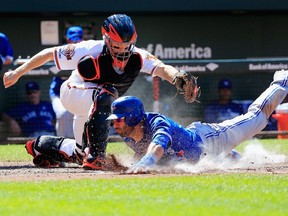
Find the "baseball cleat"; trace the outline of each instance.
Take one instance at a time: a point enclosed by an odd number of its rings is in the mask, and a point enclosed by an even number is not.
[[[105,160],[101,159],[98,157],[96,158],[91,158],[85,159],[83,162],[83,166],[82,164],[83,169],[88,170],[103,170],[103,166],[102,166],[105,162]]]
[[[232,159],[233,160],[237,161],[241,158],[241,154],[235,150],[234,149],[228,154],[228,158]]]

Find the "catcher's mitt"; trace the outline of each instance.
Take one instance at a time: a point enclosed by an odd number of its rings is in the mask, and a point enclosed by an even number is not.
[[[193,101],[199,102],[197,99],[200,95],[201,94],[200,87],[198,87],[197,82],[197,77],[193,76],[191,72],[185,71],[181,71],[177,73],[176,73],[173,79],[172,84],[174,84],[176,87],[177,91],[178,91],[183,95],[186,102],[190,103],[195,102]]]

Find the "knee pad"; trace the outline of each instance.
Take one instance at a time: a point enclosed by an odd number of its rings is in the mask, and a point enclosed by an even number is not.
[[[110,123],[110,122],[106,120],[111,113],[111,110],[112,98],[110,95],[109,99],[104,97],[108,96],[105,93],[100,96],[99,96],[97,101],[95,102],[96,106],[95,110],[91,113],[89,120],[85,123],[84,132],[87,138],[87,142],[91,144],[94,144],[99,142],[106,141],[108,138]]]
[[[109,129],[110,125],[110,121],[106,120],[111,113],[111,105],[118,95],[118,92],[113,86],[109,85],[104,85],[102,90],[94,99],[94,106],[91,113],[88,121],[86,122],[85,127],[85,132],[88,136],[88,142],[91,143],[95,143],[105,141],[108,139]],[[91,137],[93,137],[92,139],[91,141]]]
[[[110,95],[114,97],[114,98],[113,102],[116,98],[118,98],[119,95],[117,89],[111,85],[109,84],[105,84],[103,87],[104,91],[108,93]]]
[[[47,135],[43,135],[38,137],[37,138],[34,144],[34,149],[43,154],[49,154],[53,153],[58,152],[62,143],[64,139],[64,137],[60,137]]]
[[[104,107],[109,106],[109,109],[111,109],[111,105],[116,98],[118,98],[118,92],[116,88],[109,84],[104,84],[106,85],[103,85],[101,90],[95,90],[93,94],[94,108],[96,110],[98,110]],[[98,107],[95,107],[96,106]],[[93,114],[93,111],[92,112]]]

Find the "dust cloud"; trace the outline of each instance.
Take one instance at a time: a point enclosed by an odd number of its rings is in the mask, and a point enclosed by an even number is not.
[[[269,166],[283,163],[288,162],[288,156],[286,155],[277,153],[273,151],[269,151],[263,147],[259,141],[256,139],[248,143],[241,155],[240,159],[234,159],[228,158],[223,155],[216,157],[211,158],[205,157],[196,164],[192,165],[188,163],[184,163],[170,164],[170,168],[176,170],[174,171],[179,171],[191,173],[199,173],[216,170],[227,172],[239,169],[256,169],[260,167]]]

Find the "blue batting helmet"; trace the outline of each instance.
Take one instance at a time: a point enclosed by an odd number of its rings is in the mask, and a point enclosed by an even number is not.
[[[124,96],[115,100],[112,104],[112,114],[106,119],[109,120],[116,119],[120,119],[124,117],[124,122],[129,126],[135,126],[139,123],[141,122],[145,115],[144,107],[140,99],[134,96]]]

